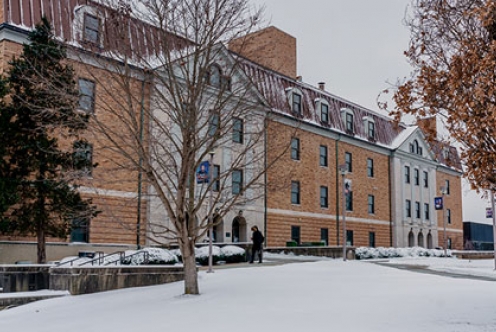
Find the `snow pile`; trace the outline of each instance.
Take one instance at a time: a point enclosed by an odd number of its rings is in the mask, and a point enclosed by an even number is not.
[[[221,262],[230,263],[237,263],[246,261],[246,257],[245,250],[240,247],[232,245],[227,245],[222,248],[214,245],[212,248],[213,263]],[[199,248],[195,248],[195,252],[196,262],[201,265],[208,265],[209,250],[209,246],[203,246]],[[180,259],[178,260],[182,260],[182,256],[179,249],[174,249],[170,251]]]
[[[223,256],[230,256],[239,255],[243,255],[245,254],[245,250],[244,249],[237,246],[229,245],[228,245],[221,248],[221,252]]]
[[[356,258],[360,260],[369,259],[386,258],[407,257],[444,257],[444,251],[437,249],[426,249],[421,247],[401,248],[390,248],[380,247],[376,248],[364,247],[360,247],[355,250],[355,254]],[[451,251],[447,249],[447,257],[451,257]]]

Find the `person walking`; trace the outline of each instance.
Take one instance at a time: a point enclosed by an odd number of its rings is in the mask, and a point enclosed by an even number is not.
[[[258,253],[259,261],[259,263],[262,263],[262,253],[263,251],[262,246],[264,241],[264,237],[260,231],[259,230],[257,226],[253,226],[251,229],[253,233],[252,234],[252,244],[251,259],[249,263],[253,263],[254,262],[255,254]]]

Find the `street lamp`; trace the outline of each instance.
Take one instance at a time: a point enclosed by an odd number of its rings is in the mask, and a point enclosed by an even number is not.
[[[447,257],[447,245],[446,226],[446,212],[445,214],[446,208],[445,200],[444,198],[447,193],[447,189],[445,186],[441,186],[440,189],[443,199],[443,207],[442,212],[443,218],[443,239],[444,245],[443,243],[444,252],[444,256]]]
[[[210,186],[209,205],[208,228],[209,245],[208,268],[207,273],[214,273],[213,266],[213,218],[212,214],[213,206],[213,164],[214,151],[212,149],[209,153],[210,157],[209,166],[209,182]]]
[[[346,216],[346,190],[345,177],[347,173],[347,166],[348,165],[344,164],[339,166],[339,170],[342,177],[342,186],[343,198],[342,196],[343,204],[342,202],[343,210],[342,216],[343,224],[343,261],[347,260],[346,256],[347,248],[347,243]]]

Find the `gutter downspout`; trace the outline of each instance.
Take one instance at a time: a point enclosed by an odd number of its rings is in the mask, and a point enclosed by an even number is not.
[[[264,246],[268,245],[267,244],[268,239],[267,228],[267,215],[268,213],[267,208],[268,210],[267,196],[268,192],[267,187],[267,183],[268,179],[267,174],[267,138],[268,122],[266,117],[264,120],[265,124],[263,125],[265,126],[264,131],[264,171],[265,169],[264,176],[264,223],[265,241]]]
[[[389,158],[388,168],[389,182],[389,201],[390,221],[390,247],[393,247],[393,214],[393,206],[392,202],[393,186],[393,174],[391,174],[391,169],[392,171],[391,163],[394,161],[390,153]]]
[[[143,173],[142,169],[143,163],[143,157],[141,153],[139,155],[138,185],[138,194],[137,201],[138,199],[137,213],[136,236],[136,241],[137,249],[141,248],[140,242],[141,242],[140,232],[141,234],[141,215],[142,211],[141,207],[142,195],[142,183]],[[144,112],[145,86],[148,75],[144,70],[144,77],[142,82],[141,93],[140,121],[139,130],[139,143],[141,148],[143,147],[144,125]]]
[[[340,134],[338,138],[335,142],[335,164],[336,176],[335,174],[336,180],[336,236],[337,244],[335,245],[339,246],[340,242],[339,229],[340,220],[339,218],[340,214],[339,197],[340,193],[339,178],[339,141],[341,140],[341,136]]]

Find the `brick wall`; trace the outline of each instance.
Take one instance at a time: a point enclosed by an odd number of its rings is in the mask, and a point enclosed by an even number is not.
[[[247,58],[268,68],[281,73],[292,78],[296,78],[297,74],[297,64],[296,39],[290,35],[272,26],[262,30],[234,40],[229,43],[229,49],[242,55]]]
[[[437,182],[437,187],[446,186],[446,180],[449,180],[450,193],[444,196],[444,208],[451,211],[451,223],[446,222],[446,230],[447,238],[451,239],[452,244],[451,248],[461,250],[463,249],[463,225],[462,200],[461,177],[454,175],[451,173],[443,172],[441,168],[436,174]],[[444,247],[443,210],[437,210],[438,230],[438,242],[440,246]]]
[[[334,139],[307,131],[302,128],[297,129],[274,121],[268,127],[268,159],[274,158],[284,145],[289,146],[292,135],[300,140],[300,160],[292,160],[289,149],[267,173],[268,187],[267,206],[269,210],[267,224],[267,238],[269,246],[281,246],[291,239],[291,226],[300,226],[302,242],[320,241],[320,228],[328,228],[330,246],[338,244],[338,228],[340,228],[339,243],[342,244],[342,231],[341,220],[337,226],[336,215],[342,215],[342,175],[336,182],[336,153],[338,157],[338,165],[344,163],[346,151],[353,154],[353,171],[345,176],[352,180],[353,200],[353,211],[347,212],[348,224],[347,229],[354,230],[355,246],[369,245],[369,232],[375,232],[376,245],[390,246],[390,204],[388,156],[346,143],[338,142]],[[300,204],[291,204],[291,181],[300,181]],[[320,145],[328,147],[328,167],[319,166],[319,149]],[[320,207],[320,186],[328,187],[328,208]],[[374,178],[367,177],[367,158],[374,159]],[[375,210],[373,214],[368,213],[368,195],[375,196]],[[340,198],[338,207],[336,197]]]

